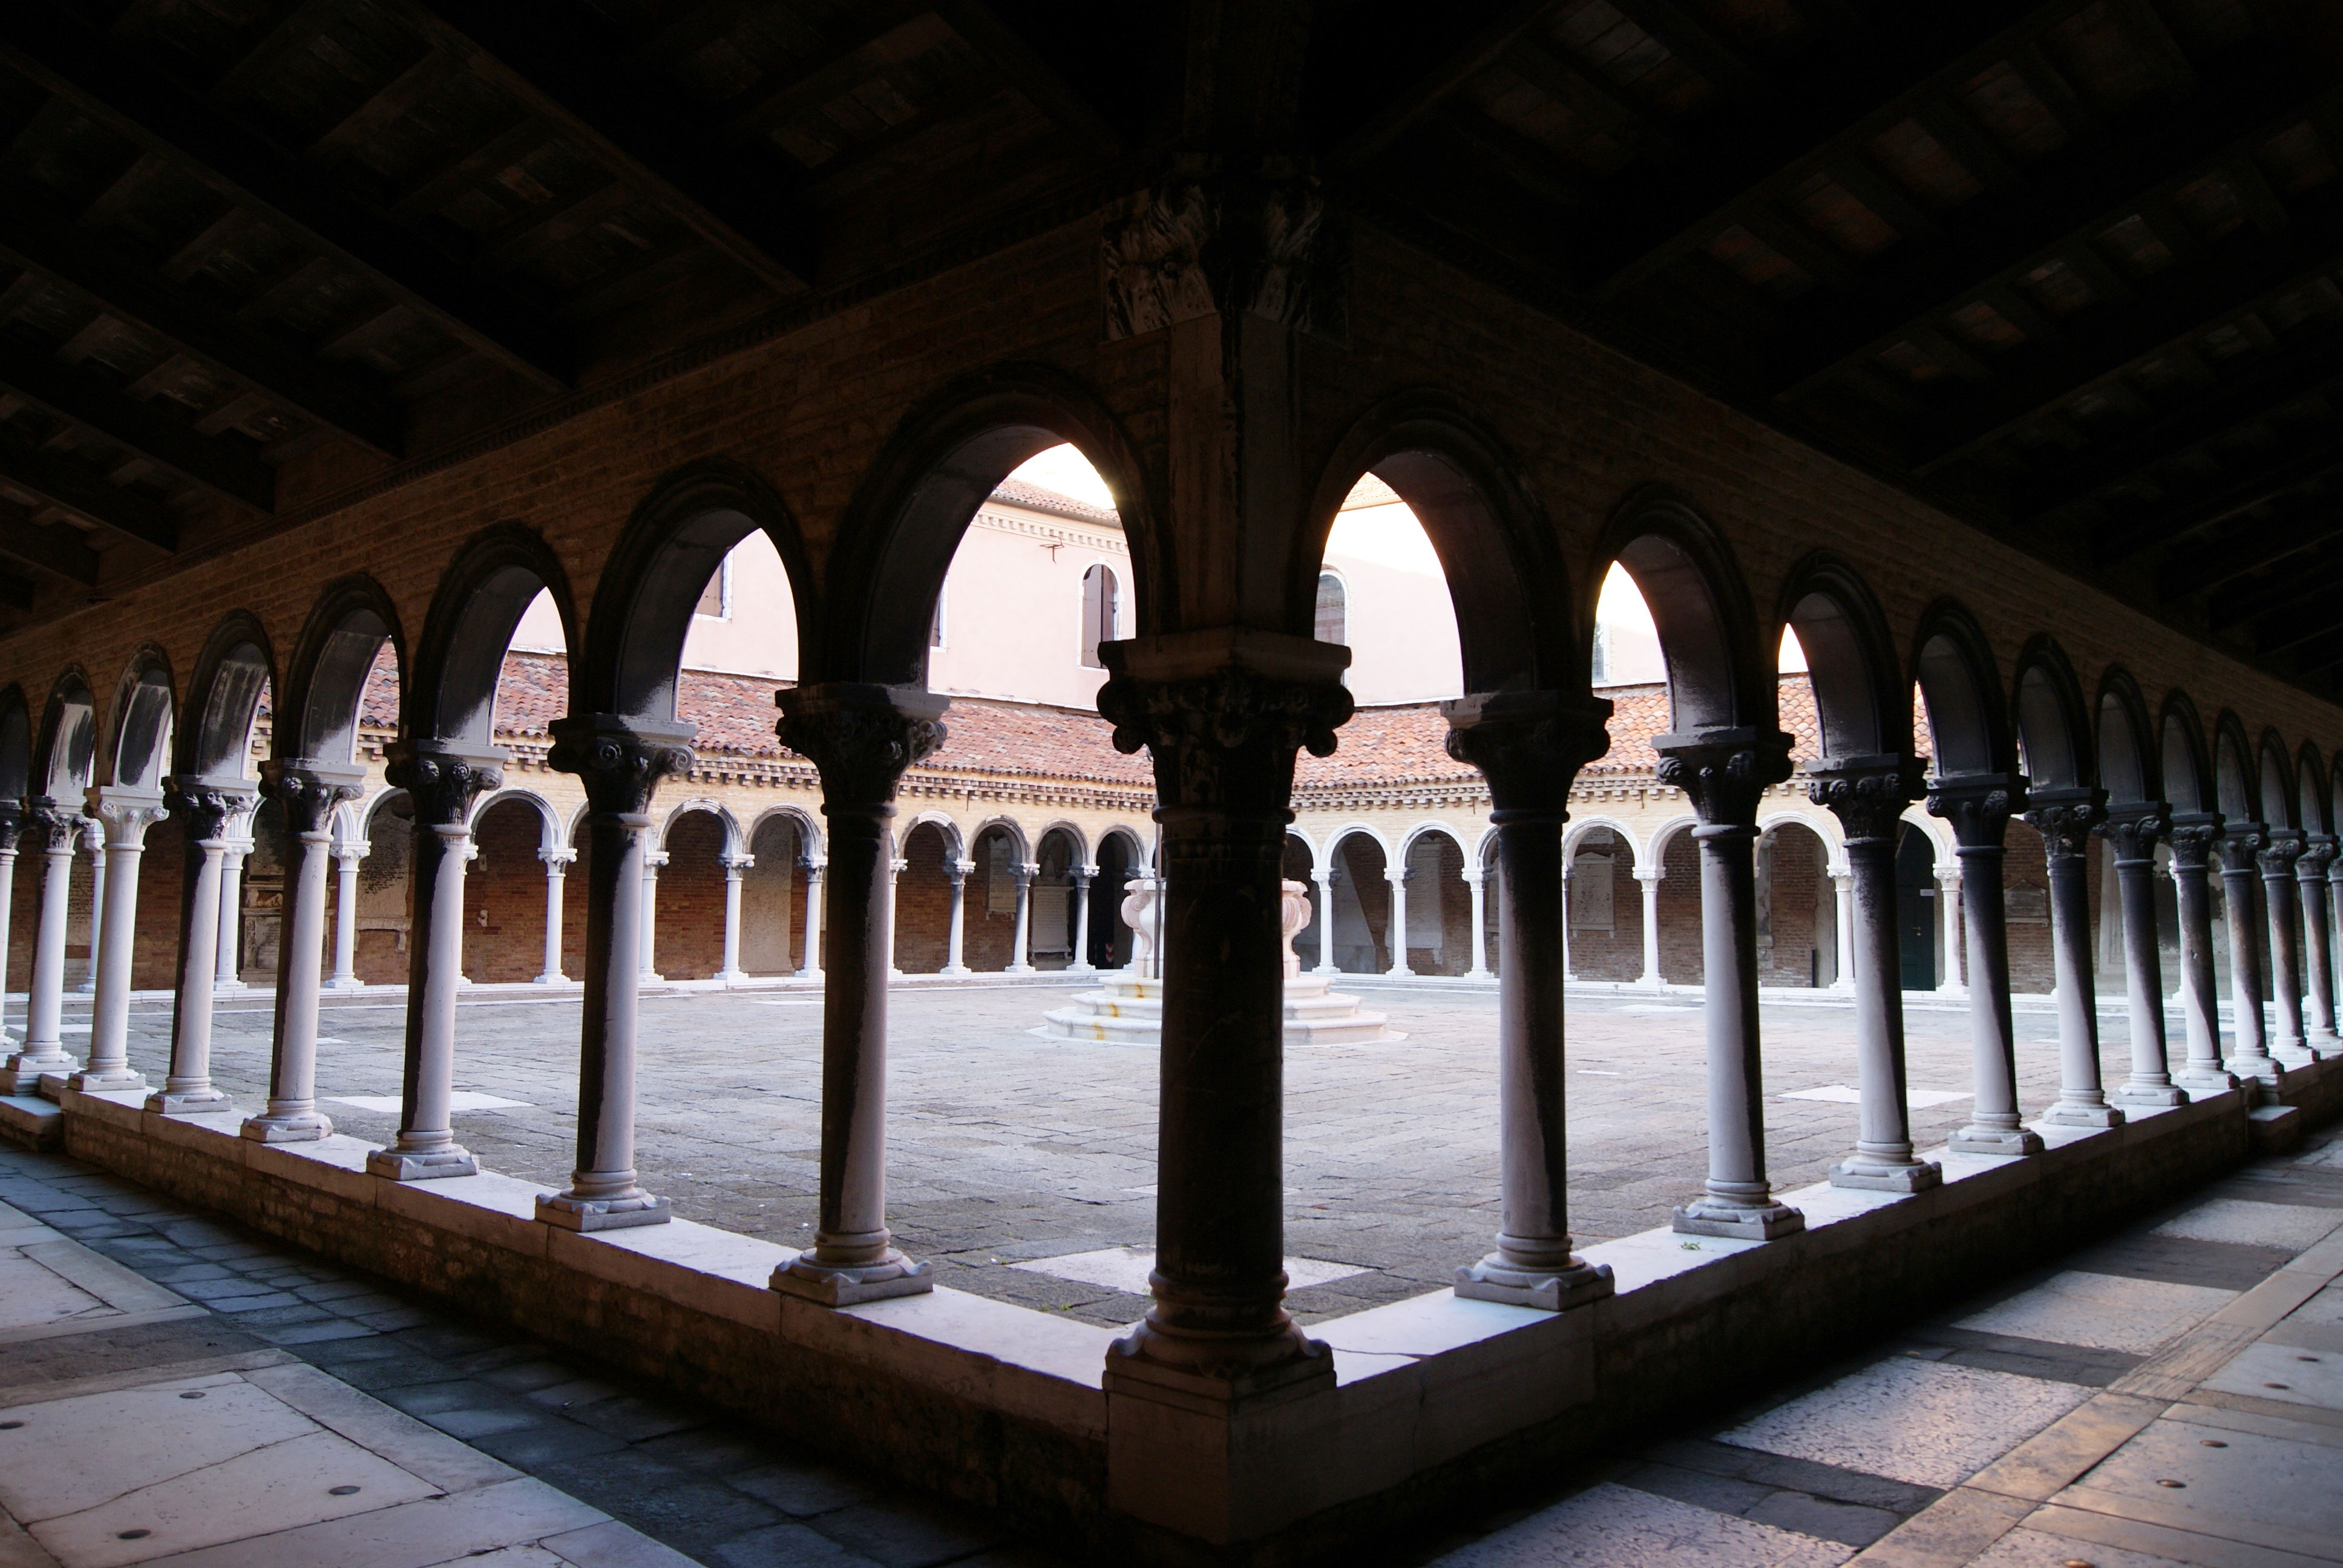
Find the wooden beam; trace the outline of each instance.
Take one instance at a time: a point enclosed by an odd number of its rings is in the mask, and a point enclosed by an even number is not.
[[[1353,166],[1367,162],[1419,124],[1547,19],[1558,7],[1560,0],[1516,0],[1461,49],[1442,61],[1349,137],[1336,155],[1336,162]]]
[[[1610,0],[1614,8],[1728,97],[1747,104],[1770,104],[1781,98],[1781,89],[1765,70],[1699,22],[1674,0]]]
[[[1652,108],[1536,30],[1520,37],[1498,62],[1604,133],[1626,142],[1642,141],[1654,153],[1664,154],[1673,139],[1670,129]]]
[[[2175,552],[2157,572],[2157,592],[2167,600],[2219,589],[2327,544],[2343,533],[2343,519],[2331,503],[2325,505],[2297,505],[2274,515],[2258,514],[2212,541]]]
[[[456,264],[430,245],[387,223],[349,196],[334,176],[287,156],[163,73],[116,47],[65,7],[0,7],[0,58],[34,83],[142,148],[168,156],[181,172],[231,203],[257,208],[283,229],[373,282],[387,294],[427,311],[448,331],[541,387],[566,387],[573,362],[568,335],[555,321]]]
[[[814,240],[790,173],[774,149],[742,146],[710,113],[663,76],[639,65],[640,45],[603,20],[591,6],[559,6],[558,15],[528,0],[399,0],[395,7],[427,35],[533,112],[562,126],[565,136],[648,198],[670,211],[681,225],[768,286],[786,294],[803,291]]]
[[[2278,461],[2256,467],[2217,484],[2208,492],[2175,498],[2101,525],[2090,539],[2090,554],[2098,565],[2112,565],[2270,501],[2293,490],[2343,471],[2343,432],[2305,447],[2289,448]]]
[[[1051,66],[983,0],[937,0],[939,9],[956,33],[970,45],[1001,80],[1053,123],[1101,156],[1111,157],[1124,151],[1125,138],[1081,95],[1061,73]]]
[[[329,162],[344,156],[383,133],[458,72],[458,63],[437,50],[428,50],[312,143],[307,150],[309,157]]]
[[[226,379],[263,388],[279,402],[387,458],[399,457],[404,444],[404,413],[391,399],[239,319],[205,294],[172,282],[131,262],[121,247],[85,232],[47,203],[45,192],[21,186],[0,187],[0,255],[93,300],[103,310],[178,347]]]
[[[55,523],[44,526],[34,522],[31,509],[0,498],[0,556],[81,587],[96,584],[100,568],[99,553],[87,546],[72,526]]]
[[[127,397],[103,380],[13,338],[0,337],[0,386],[135,453],[162,469],[253,511],[265,514],[274,509],[276,471],[234,441],[202,436],[154,403]]]
[[[2218,633],[2247,622],[2265,623],[2290,617],[2298,606],[2317,602],[2343,588],[2343,561],[2274,574],[2265,573],[2249,581],[2232,583],[2205,596],[2202,611],[2207,627]]]
[[[47,503],[102,525],[144,545],[167,552],[176,551],[179,543],[176,516],[148,494],[109,483],[63,454],[17,442],[0,442],[0,482],[32,495]]]

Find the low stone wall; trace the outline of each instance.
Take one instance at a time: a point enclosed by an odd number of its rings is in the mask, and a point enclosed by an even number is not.
[[[1586,1249],[1616,1274],[1614,1297],[1561,1316],[1434,1293],[1313,1326],[1336,1358],[1332,1391],[1201,1415],[1103,1392],[1109,1331],[951,1291],[833,1312],[771,1292],[766,1282],[789,1249],[688,1222],[579,1236],[534,1221],[535,1184],[493,1175],[402,1185],[367,1175],[359,1140],[268,1146],[236,1137],[234,1118],[161,1117],[126,1096],[65,1094],[60,1121],[68,1151],[162,1191],[773,1427],[814,1449],[1001,1512],[1008,1521],[1061,1545],[1156,1562],[1307,1563],[1378,1552],[1476,1502],[1498,1498],[1654,1425],[1722,1407],[2194,1189],[2247,1158],[2253,1115],[2236,1091],[2097,1131],[2047,1129],[2048,1151],[2024,1161],[1945,1156],[1946,1183],[1910,1198],[1815,1186],[1785,1196],[1807,1216],[1805,1232],[1765,1244],[1652,1231]],[[2343,1104],[2343,1060],[2290,1075],[2288,1097],[2314,1121]]]

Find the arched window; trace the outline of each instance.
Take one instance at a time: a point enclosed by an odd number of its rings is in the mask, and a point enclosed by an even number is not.
[[[1094,565],[1086,571],[1083,581],[1083,613],[1081,658],[1085,668],[1104,668],[1097,650],[1100,643],[1115,639],[1118,616],[1118,586],[1113,573],[1106,565]]]
[[[1334,573],[1323,572],[1318,580],[1313,636],[1317,641],[1347,645],[1346,591],[1342,578]]]

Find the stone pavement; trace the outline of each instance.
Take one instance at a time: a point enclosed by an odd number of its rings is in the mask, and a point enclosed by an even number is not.
[[[1153,1222],[1156,1067],[1151,1049],[1041,1040],[1029,1032],[1066,994],[1062,983],[899,987],[890,1003],[890,1218],[902,1245],[956,1288],[1116,1326],[1139,1318]],[[1445,1287],[1456,1265],[1483,1256],[1496,1228],[1497,1151],[1493,990],[1345,982],[1407,1036],[1397,1042],[1297,1049],[1288,1058],[1289,1235],[1296,1313],[1306,1322]],[[815,1215],[821,1009],[818,991],[689,991],[646,994],[638,1144],[644,1181],[687,1218],[790,1245],[805,1239]],[[1651,1230],[1698,1188],[1705,1165],[1704,1046],[1697,998],[1571,997],[1571,1171],[1575,1228],[1590,1241]],[[486,1168],[558,1187],[573,1167],[578,999],[482,987],[459,1006],[457,1132]],[[1767,1005],[1764,1018],[1771,1171],[1784,1187],[1820,1181],[1855,1141],[1851,1012],[1845,1007]],[[405,1003],[381,992],[325,1002],[317,1090],[338,1131],[387,1142],[396,1128]],[[1908,1020],[1916,1134],[1925,1148],[1966,1120],[1969,1070],[1965,1013],[1914,1010]],[[220,1000],[214,1047],[217,1080],[247,1109],[264,1101],[271,1019],[266,992]],[[2056,1095],[2055,1018],[2017,1016],[2023,1104],[2038,1111]],[[134,1009],[130,1058],[156,1083],[167,1064],[168,1006],[143,1001]],[[2103,1052],[2113,1078],[2123,1047]]]
[[[515,1333],[458,1322],[373,1283],[55,1155],[0,1154],[0,1568],[104,1568],[154,1562],[186,1568],[418,1568],[462,1561],[514,1568],[1041,1568],[990,1522],[838,1468],[656,1394],[622,1387]]]
[[[2266,1160],[2093,1246],[1958,1304],[1836,1366],[1568,1480],[1555,1500],[1492,1517],[1413,1561],[1471,1568],[1566,1563],[1586,1568],[1697,1563],[1705,1568],[1829,1568],[1849,1561],[1889,1568],[2304,1568],[2343,1559],[2343,1136],[2330,1131],[2294,1156]]]

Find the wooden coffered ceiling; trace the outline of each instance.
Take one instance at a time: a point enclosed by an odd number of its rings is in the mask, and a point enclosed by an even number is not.
[[[1342,205],[1614,344],[2327,696],[2337,694],[2343,653],[2343,8],[2328,0],[1245,0],[1241,61],[1213,56],[1202,0],[142,0],[0,8],[0,606],[66,605],[569,395],[709,334],[1001,243],[1144,180],[1178,149],[1200,72],[1271,74],[1272,122]]]

